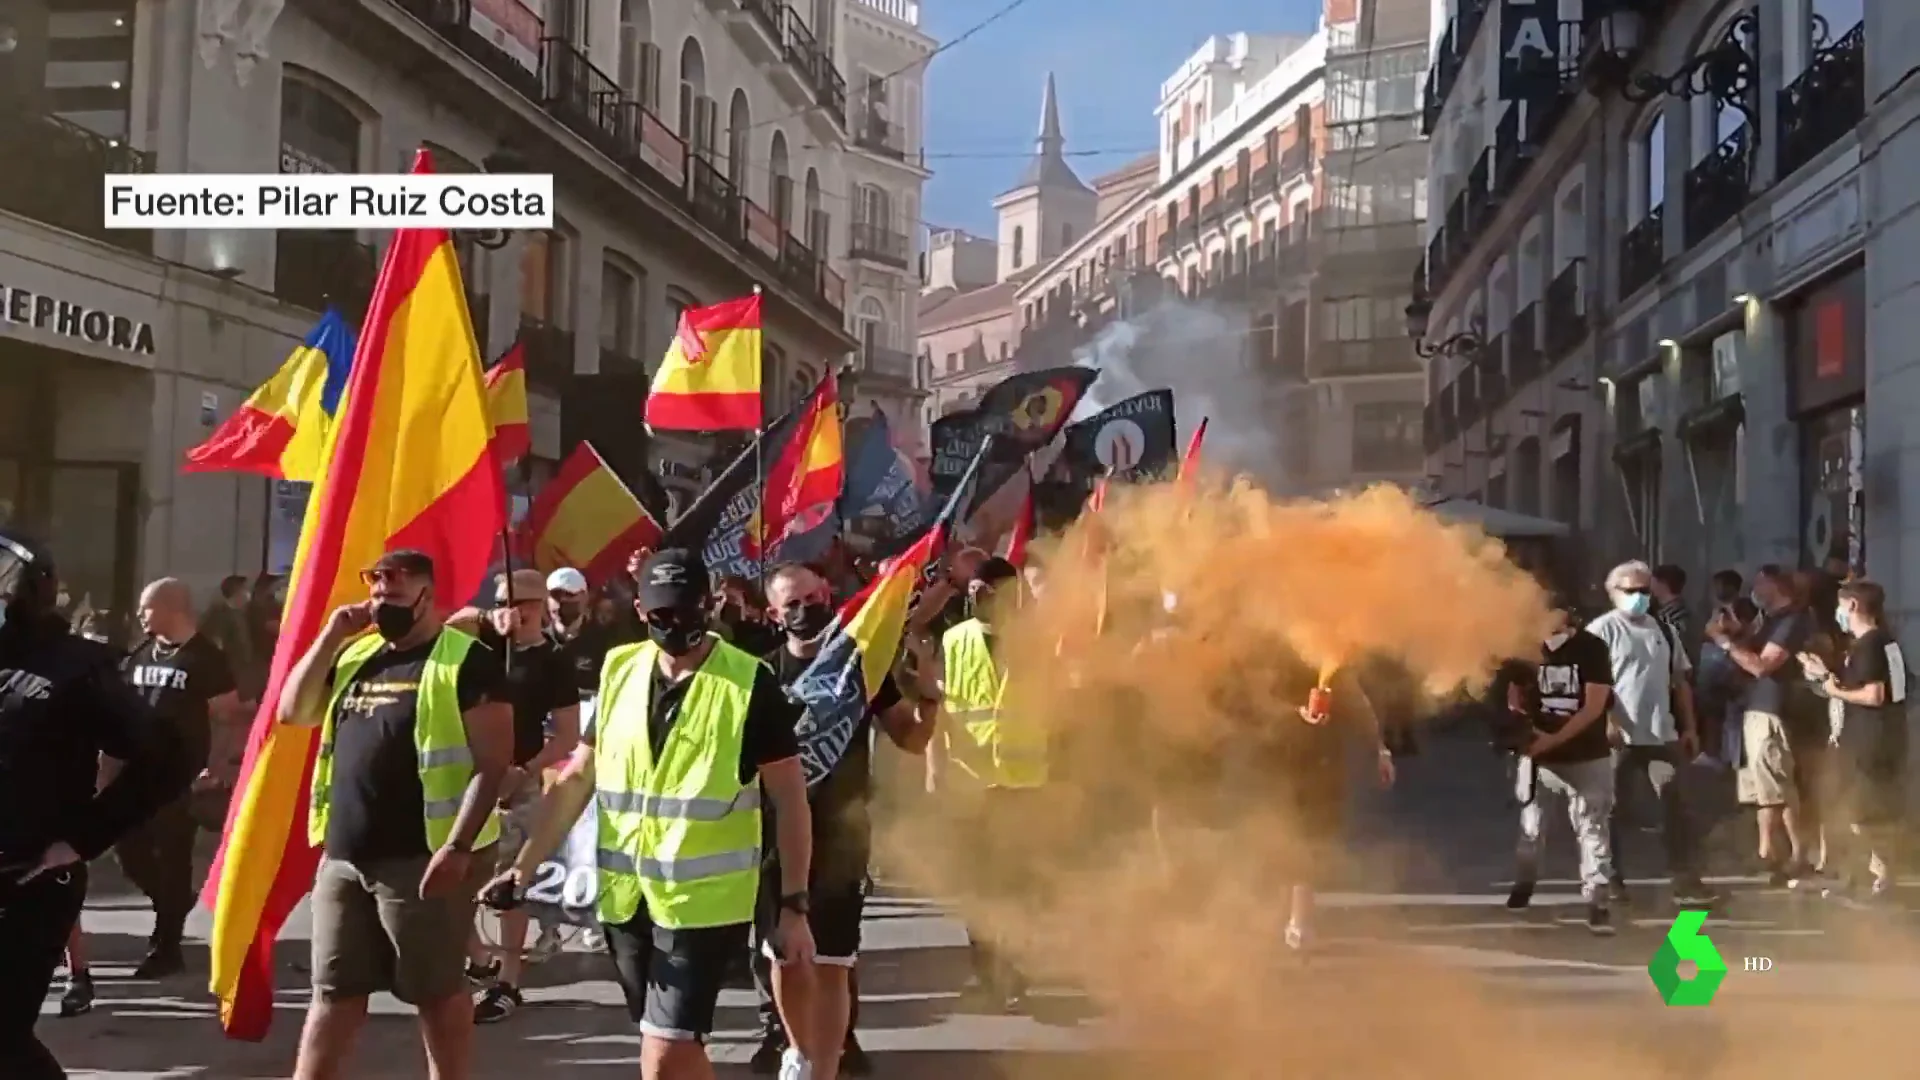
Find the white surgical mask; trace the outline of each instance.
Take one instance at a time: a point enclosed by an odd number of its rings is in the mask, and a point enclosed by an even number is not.
[[[1615,595],[1614,600],[1615,607],[1623,613],[1632,616],[1644,616],[1651,608],[1651,596],[1646,593],[1627,593],[1623,592]]]
[[[1835,610],[1835,624],[1844,632],[1852,635],[1853,629],[1851,618],[1851,612],[1843,605]]]

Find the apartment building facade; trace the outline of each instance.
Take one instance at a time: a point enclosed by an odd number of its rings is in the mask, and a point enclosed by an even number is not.
[[[846,278],[848,95],[822,27],[838,25],[834,4],[615,2],[482,5],[459,0],[294,0],[230,31],[202,22],[209,5],[33,0],[0,13],[16,47],[0,55],[0,141],[10,160],[37,162],[0,179],[0,520],[45,534],[60,550],[75,593],[125,611],[141,581],[166,572],[207,588],[225,574],[285,566],[304,500],[257,478],[179,474],[179,459],[275,369],[328,303],[357,318],[371,288],[384,233],[106,230],[100,226],[100,176],[120,172],[392,172],[427,145],[443,172],[511,167],[555,174],[559,217],[550,232],[456,236],[476,332],[490,357],[518,339],[526,348],[533,393],[534,460],[514,482],[522,500],[575,442],[589,437],[642,494],[668,509],[698,488],[715,448],[703,440],[649,441],[637,421],[649,371],[665,350],[680,308],[764,289],[770,408],[857,350]]]
[[[1431,480],[1444,493],[1561,521],[1571,529],[1574,561],[1589,579],[1623,557],[1678,563],[1695,573],[1773,563],[1871,571],[1898,551],[1878,552],[1867,465],[1875,429],[1867,423],[1864,388],[1870,376],[1866,176],[1862,163],[1866,12],[1859,1],[1594,0],[1544,13],[1514,0],[1459,0],[1442,19],[1426,96],[1435,202],[1417,322],[1429,360],[1425,443]]]
[[[1279,459],[1256,471],[1276,489],[1306,494],[1374,482],[1415,483],[1420,477],[1421,368],[1404,332],[1408,272],[1419,260],[1425,206],[1426,152],[1417,122],[1417,91],[1427,47],[1424,5],[1329,3],[1319,29],[1310,36],[1236,34],[1208,39],[1160,89],[1160,156],[1154,182],[1106,215],[1071,250],[1018,287],[1021,354],[1060,355],[1119,319],[1131,319],[1169,298],[1208,309],[1245,338],[1238,360],[1272,414]]]
[[[883,412],[902,444],[910,448],[923,443],[924,425],[921,403],[925,396],[913,348],[917,339],[922,233],[919,224],[925,182],[932,176],[925,157],[924,95],[926,63],[937,43],[921,30],[919,0],[845,0],[842,10],[842,42],[850,87],[847,170],[849,188],[847,261],[850,324],[859,343],[851,377],[843,388],[857,410]]]

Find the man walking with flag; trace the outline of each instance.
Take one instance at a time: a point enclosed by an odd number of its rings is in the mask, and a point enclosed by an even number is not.
[[[332,1080],[341,1075],[373,993],[385,990],[418,1008],[432,1076],[451,1080],[469,1075],[473,1007],[467,992],[465,965],[475,895],[492,865],[490,848],[501,836],[495,807],[514,752],[513,711],[504,693],[500,658],[471,635],[443,624],[434,607],[434,564],[419,551],[388,552],[364,573],[372,601],[340,606],[287,679],[278,704],[282,723],[319,727],[320,746],[311,782],[308,840],[325,852],[312,889],[312,1000],[296,1067],[296,1080]]]
[[[647,624],[647,641],[613,650],[603,669],[595,724],[542,801],[538,825],[516,864],[487,888],[488,903],[509,907],[542,861],[548,859],[589,803],[597,797],[599,827],[596,908],[630,1016],[642,1031],[641,1071],[646,1080],[709,1080],[715,1075],[703,1045],[713,1029],[718,997],[731,967],[747,944],[761,886],[762,792],[773,801],[778,870],[776,924],[768,940],[791,976],[806,977],[815,949],[807,918],[812,839],[796,726],[799,714],[765,664],[710,632],[708,568],[689,550],[667,548],[648,557],[638,571],[636,609]]]
[[[813,1040],[785,1038],[791,1028],[770,1023],[755,1065],[765,1068],[772,1053],[784,1050],[790,1061],[797,1053],[789,1043],[818,1047],[810,1062],[813,1080],[833,1080],[838,1074],[852,1006],[849,981],[858,956],[867,876],[871,856],[872,728],[877,725],[902,752],[922,754],[934,732],[932,712],[922,721],[889,674],[858,710],[841,718],[806,714],[800,734],[804,760],[819,766],[809,771],[813,850],[807,916],[816,946],[814,979],[791,981],[776,969],[764,975],[756,957],[756,977],[769,980],[761,989],[779,1009],[769,1020],[811,1018]],[[792,696],[804,678],[841,674],[814,670],[816,660],[837,626],[830,583],[817,571],[798,563],[775,568],[767,581],[768,608],[786,638],[784,644],[763,658]],[[763,937],[773,931],[782,870],[770,849],[761,890]],[[834,730],[833,719],[846,719],[845,731]]]

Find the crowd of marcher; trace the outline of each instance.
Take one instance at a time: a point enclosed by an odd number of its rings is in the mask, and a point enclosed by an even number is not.
[[[856,1037],[861,917],[873,884],[873,747],[879,738],[927,759],[927,788],[956,792],[983,838],[981,888],[1018,889],[1021,820],[1049,776],[1049,734],[1000,710],[1007,674],[995,623],[1003,602],[1045,590],[1045,563],[1014,564],[971,548],[954,551],[920,589],[898,664],[871,695],[850,748],[817,777],[802,770],[803,713],[793,694],[846,601],[875,569],[839,549],[823,564],[775,566],[762,581],[712,576],[694,551],[636,552],[623,578],[596,589],[578,569],[502,573],[482,601],[443,617],[430,558],[393,550],[364,571],[368,600],[339,608],[285,679],[276,718],[318,730],[308,837],[324,854],[312,892],[312,997],[294,1074],[301,1080],[351,1076],[350,1053],[372,993],[388,990],[417,1009],[434,1076],[470,1075],[473,1025],[508,1022],[522,1005],[526,969],[559,949],[564,926],[538,924],[524,904],[532,878],[592,804],[598,813],[589,945],[605,952],[641,1034],[643,1075],[672,1080],[710,1075],[705,1050],[722,984],[748,966],[760,991],[764,1029],[752,1071],[791,1079],[865,1075],[871,1067]],[[1554,624],[1537,654],[1505,664],[1493,698],[1521,812],[1513,910],[1531,905],[1551,818],[1565,813],[1576,837],[1590,929],[1604,935],[1650,869],[1622,865],[1625,792],[1644,789],[1656,799],[1672,902],[1709,908],[1720,899],[1706,883],[1707,788],[1727,776],[1755,817],[1752,853],[1773,884],[1866,906],[1891,889],[1904,799],[1908,673],[1877,583],[1761,567],[1749,582],[1725,570],[1695,599],[1681,570],[1627,561],[1606,574],[1604,612],[1554,594]],[[90,860],[109,849],[154,908],[154,933],[135,976],[160,979],[185,971],[184,925],[199,892],[196,835],[220,830],[277,638],[278,580],[229,578],[204,610],[174,578],[142,590],[134,641],[115,645],[104,613],[77,610],[43,548],[0,534],[0,970],[0,1075],[34,1080],[64,1075],[32,1035],[40,1004],[65,955],[64,1016],[91,1009],[94,987],[78,922]],[[1304,705],[1281,754],[1245,753],[1268,789],[1283,770],[1287,814],[1306,837],[1329,843],[1338,829],[1343,735],[1368,732],[1383,784],[1394,780],[1394,736],[1367,698],[1385,684],[1361,671],[1343,672],[1330,697],[1304,665],[1275,665],[1282,683],[1248,692]],[[1009,1013],[1023,1010],[1029,985],[1007,950],[973,927],[974,995]],[[1312,874],[1291,879],[1284,943],[1304,948],[1313,909]],[[1181,647],[1178,598],[1171,596],[1139,654]]]

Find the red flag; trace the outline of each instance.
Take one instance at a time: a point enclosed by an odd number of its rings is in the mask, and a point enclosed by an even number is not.
[[[836,377],[830,369],[815,387],[792,434],[767,472],[760,514],[758,546],[763,553],[773,553],[788,537],[808,532],[832,517],[843,486],[845,457],[839,415]]]
[[[1035,489],[1029,468],[1028,484],[1019,512],[1009,536],[1006,554],[1007,560],[1017,567],[1025,567],[1027,550],[1036,529]]]
[[[1208,424],[1208,419],[1204,417],[1191,436],[1179,467],[1177,476],[1180,483],[1190,487],[1194,482],[1201,460],[1201,450]]]

